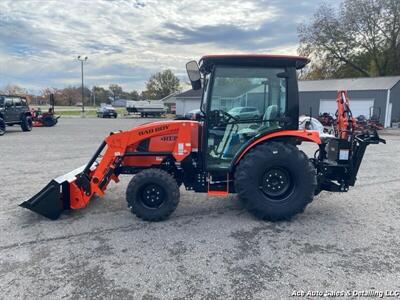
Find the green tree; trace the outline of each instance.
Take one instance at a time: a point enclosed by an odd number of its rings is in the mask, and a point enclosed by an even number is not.
[[[161,99],[179,90],[180,88],[180,82],[178,78],[174,74],[171,70],[167,69],[167,70],[152,75],[149,79],[146,84],[146,91],[142,92],[142,97],[149,99]]]
[[[138,100],[140,99],[140,95],[139,94],[136,90],[132,90],[129,94],[129,99],[134,100]]]
[[[331,6],[324,4],[320,6],[309,23],[301,25],[298,30],[300,41],[299,54],[312,57],[313,63],[304,77],[311,78],[351,77],[396,75],[400,74],[400,1],[396,0],[344,0],[339,9],[335,9]]]
[[[112,98],[113,96],[114,101],[122,97],[123,91],[122,87],[117,84],[110,84],[109,89],[111,93]]]
[[[96,105],[100,105],[102,103],[108,103],[109,101],[110,92],[105,89],[105,88],[97,86],[95,86],[92,91],[94,95]]]

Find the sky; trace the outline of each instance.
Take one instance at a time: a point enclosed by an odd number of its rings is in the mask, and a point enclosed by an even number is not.
[[[107,87],[113,83],[119,84],[126,90],[143,90],[146,82],[151,74],[169,68],[184,82],[186,81],[185,63],[190,60],[198,60],[205,54],[236,53],[257,53],[296,54],[298,45],[297,28],[299,24],[308,20],[323,0],[216,0],[212,1],[198,0],[107,0],[0,0],[0,88],[8,84],[17,84],[36,94],[45,87],[61,88],[80,85],[80,64],[77,60],[78,55],[89,56],[84,68],[85,76],[85,86],[90,87],[94,85]],[[334,0],[325,0],[324,2],[338,3]]]

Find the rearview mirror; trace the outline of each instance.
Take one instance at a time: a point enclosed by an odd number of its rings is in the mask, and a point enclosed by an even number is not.
[[[196,61],[191,61],[186,64],[186,68],[188,75],[189,79],[190,79],[193,90],[196,90],[201,89],[201,76],[200,72],[199,67]]]

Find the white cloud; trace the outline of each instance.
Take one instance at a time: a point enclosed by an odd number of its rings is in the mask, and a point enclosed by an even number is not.
[[[142,89],[146,80],[151,73],[170,67],[174,72],[184,78],[184,63],[190,59],[199,59],[202,55],[212,53],[243,52],[269,52],[294,54],[297,46],[296,27],[300,19],[311,14],[306,8],[310,7],[310,0],[307,4],[290,1],[247,1],[239,0],[203,1],[176,0],[172,1],[138,0],[105,1],[97,0],[88,1],[74,0],[45,1],[1,0],[0,8],[0,86],[10,83],[18,83],[26,87],[37,90],[49,86],[60,87],[80,84],[80,67],[76,59],[77,55],[87,55],[89,59],[85,67],[87,85],[102,85],[107,86],[111,83],[118,83],[128,89]],[[313,0],[314,5],[321,1]],[[227,36],[234,33],[238,36]]]

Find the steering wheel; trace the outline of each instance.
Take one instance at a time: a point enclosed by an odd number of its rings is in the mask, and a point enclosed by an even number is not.
[[[224,111],[219,109],[215,109],[215,110],[210,111],[210,116],[213,121],[211,122],[214,124],[221,126],[228,124],[231,119],[237,121],[240,119]]]
[[[230,114],[229,113],[222,110],[217,110],[220,112],[226,117],[225,121],[228,122],[229,122],[229,120],[239,121],[239,117],[236,117]]]

